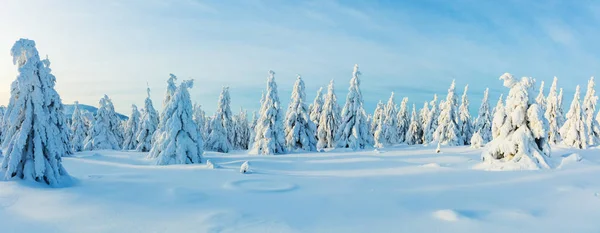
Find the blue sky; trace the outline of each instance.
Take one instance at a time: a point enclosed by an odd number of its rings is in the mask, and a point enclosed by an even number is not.
[[[353,65],[359,63],[362,73],[362,89],[368,111],[372,112],[379,99],[386,101],[392,91],[396,92],[397,102],[405,95],[419,107],[435,93],[444,96],[451,79],[456,79],[459,93],[464,85],[470,84],[471,110],[476,111],[484,88],[489,87],[493,104],[500,92],[506,92],[498,78],[504,71],[519,76],[529,76],[549,82],[555,76],[559,76],[559,86],[565,88],[566,96],[570,98],[577,84],[585,85],[588,78],[599,73],[599,51],[600,3],[596,1],[435,0],[393,1],[355,0],[341,1],[327,0],[305,1],[270,0],[221,1],[217,0],[144,0],[35,1],[29,0],[3,0],[0,11],[0,105],[8,102],[10,85],[16,74],[9,51],[14,41],[22,37],[36,40],[40,53],[49,55],[54,73],[57,77],[57,89],[66,104],[77,100],[94,106],[105,92],[112,98],[118,111],[128,114],[132,103],[143,106],[146,82],[152,87],[155,106],[160,106],[169,73],[174,73],[182,79],[195,78],[195,85],[191,92],[194,101],[202,104],[209,113],[213,113],[222,86],[229,86],[232,94],[232,109],[237,112],[240,106],[253,110],[257,108],[269,69],[275,70],[281,99],[286,107],[296,74],[302,74],[307,86],[307,94],[311,102],[318,87],[327,85],[330,79],[335,79],[338,98],[343,105]]]

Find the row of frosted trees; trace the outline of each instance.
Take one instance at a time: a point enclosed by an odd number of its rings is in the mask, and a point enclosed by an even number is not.
[[[251,154],[280,154],[295,150],[312,151],[328,148],[343,148],[358,149],[405,143],[409,144],[434,143],[449,145],[488,144],[482,155],[483,161],[499,168],[512,164],[524,169],[549,168],[546,160],[550,155],[549,143],[561,143],[581,149],[600,142],[598,122],[594,117],[596,101],[593,78],[588,84],[588,91],[581,103],[579,86],[566,117],[562,113],[562,89],[557,95],[556,78],[546,98],[541,87],[536,99],[533,94],[535,81],[531,78],[517,79],[507,73],[500,77],[509,91],[505,99],[501,98],[492,112],[489,107],[486,90],[478,117],[472,120],[468,110],[469,106],[466,87],[459,106],[453,82],[445,99],[438,104],[436,97],[419,111],[413,106],[410,115],[408,111],[408,99],[404,97],[398,109],[393,94],[385,105],[379,104],[372,118],[366,115],[363,105],[358,66],[354,67],[347,97],[343,108],[338,107],[333,80],[324,95],[320,89],[313,103],[307,107],[304,82],[298,76],[285,117],[279,99],[274,71],[269,72],[266,89],[261,99],[261,109],[249,123],[244,110],[234,116],[229,108],[230,100],[228,88],[223,88],[216,113],[209,119],[198,105],[193,106],[189,93],[194,81],[186,80],[177,85],[175,76],[171,74],[163,103],[163,110],[159,115],[153,106],[149,91],[141,114],[135,105],[127,122],[119,121],[110,98],[105,95],[99,102],[99,107],[92,122],[85,121],[76,103],[70,126],[64,115],[62,102],[54,87],[56,79],[51,73],[49,59],[40,59],[34,40],[20,39],[11,50],[14,64],[18,67],[18,76],[11,86],[11,98],[6,109],[0,109],[2,115],[1,132],[3,158],[1,167],[6,179],[16,178],[40,182],[55,186],[69,180],[69,175],[62,165],[60,158],[81,150],[116,149],[144,151],[160,165],[201,163],[204,150],[227,152],[237,149],[249,149]]]

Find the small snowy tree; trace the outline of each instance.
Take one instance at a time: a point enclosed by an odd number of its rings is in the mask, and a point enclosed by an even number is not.
[[[544,81],[541,81],[541,82],[538,95],[536,98],[536,103],[541,107],[544,112],[546,111],[547,103],[546,99],[544,95],[544,88],[545,84]]]
[[[193,114],[193,109],[188,89],[193,86],[193,80],[188,80],[182,82],[173,94],[161,114],[161,118],[158,129],[155,133],[157,135],[155,144],[150,151],[148,157],[156,160],[156,165],[183,164],[190,164],[201,163],[201,157],[203,153],[203,143],[195,123],[192,118]]]
[[[249,125],[249,135],[248,150],[254,144],[254,140],[256,136],[256,127],[259,116],[258,116],[256,111],[255,110],[252,114],[252,119]]]
[[[360,90],[360,83],[358,65],[356,64],[353,71],[353,76],[350,82],[349,92],[346,99],[346,103],[342,111],[341,118],[341,123],[337,135],[338,143],[338,147],[355,149],[362,149],[374,145],[373,138],[369,132],[366,113],[363,107],[363,101],[362,94]]]
[[[294,85],[289,106],[287,112],[284,124],[286,143],[286,145],[289,151],[299,149],[306,151],[316,151],[316,128],[313,122],[310,118],[308,108],[304,101],[305,101],[305,86],[303,81],[298,74],[297,80]]]
[[[2,170],[6,179],[15,178],[40,182],[55,186],[68,181],[69,175],[62,165],[61,156],[68,156],[72,153],[68,133],[68,129],[63,111],[63,106],[59,95],[54,88],[56,80],[55,76],[51,74],[49,59],[41,60],[33,40],[21,39],[14,44],[11,50],[13,62],[18,68],[18,76],[11,86],[11,97],[3,121],[4,133]]]
[[[75,101],[74,108],[71,120],[72,121],[71,126],[71,135],[70,139],[72,146],[72,150],[76,152],[82,151],[84,145],[83,143],[87,135],[87,130],[88,132],[87,126],[81,114],[81,110],[79,109],[79,105],[78,101]]]
[[[564,112],[563,103],[563,88],[560,88],[559,94],[558,97],[558,112],[557,119],[559,126],[562,126],[565,122],[566,121]]]
[[[138,144],[137,139],[137,132],[139,131],[140,119],[140,113],[137,108],[137,107],[134,103],[132,106],[132,112],[127,122],[126,123],[124,137],[124,142],[122,148],[124,150],[135,150]]]
[[[480,148],[485,144],[482,137],[479,133],[480,132],[475,132],[471,138],[470,141],[471,148]]]
[[[385,106],[382,101],[379,101],[373,114],[372,117],[370,124],[370,131],[373,135],[377,129],[378,128],[380,123],[383,124],[385,118],[384,117],[384,112]],[[381,122],[380,120],[381,118]]]
[[[193,109],[193,119],[196,124],[198,127],[198,131],[201,136],[203,141],[207,140],[208,135],[206,133],[205,127],[206,115],[204,111],[202,109],[201,105],[197,104],[194,104]]]
[[[421,144],[422,142],[421,140],[423,136],[420,120],[418,117],[416,110],[416,107],[413,103],[413,107],[409,127],[405,139],[406,137],[406,143],[409,145]]]
[[[407,104],[409,99],[405,96],[402,100],[397,116],[398,128],[397,126],[398,139],[398,143],[404,143],[406,140],[406,134],[407,134],[410,122],[410,117],[408,113],[408,108]]]
[[[470,114],[469,109],[469,101],[467,95],[468,89],[468,85],[466,85],[464,89],[464,91],[463,95],[461,99],[461,104],[459,108],[459,112],[458,124],[460,128],[460,135],[463,145],[467,145],[470,144],[470,140],[472,136],[473,132],[473,125]]]
[[[317,94],[313,102],[309,108],[310,110],[310,119],[315,125],[318,129],[318,126],[323,108],[324,103],[322,91],[323,89],[321,86],[317,92]]]
[[[479,110],[478,116],[475,122],[474,132],[477,132],[479,137],[481,138],[481,145],[485,144],[492,140],[492,117],[490,111],[488,99],[489,94],[489,90],[490,89],[486,88]],[[502,105],[501,100],[500,101],[500,107]]]
[[[113,133],[114,134],[119,146],[123,143],[124,140],[123,129],[124,122],[120,119],[115,110],[112,100],[106,95],[104,96],[105,100],[105,107],[108,114],[109,128]]]
[[[498,137],[502,134],[507,134],[507,132],[502,133],[501,130],[502,125],[504,124],[507,117],[505,111],[505,107],[503,103],[503,95],[501,94],[496,105],[496,106],[493,111],[492,128],[492,139],[494,139]]]
[[[587,130],[585,122],[585,113],[582,111],[580,99],[580,88],[578,84],[575,92],[573,101],[572,101],[570,109],[567,114],[567,119],[564,125],[561,127],[560,132],[561,137],[565,145],[581,149],[586,149],[588,144],[587,140],[588,136]]]
[[[240,109],[240,112],[236,115],[234,117],[234,133],[235,133],[234,137],[234,141],[233,145],[235,149],[247,150],[249,146],[250,128],[247,117],[247,113],[244,109]]]
[[[234,127],[232,117],[232,113],[230,109],[230,100],[229,89],[228,87],[224,87],[219,98],[218,106],[214,116],[211,122],[211,132],[208,136],[206,144],[208,150],[220,152],[227,153],[233,149],[234,133]]]
[[[334,89],[334,81],[331,79],[328,89],[327,95],[325,96],[323,108],[319,121],[319,125],[317,129],[317,140],[318,138],[317,148],[321,149],[326,148],[334,148],[336,140],[335,135],[337,132],[339,125],[341,121],[340,116],[340,108],[337,102],[337,98]]]
[[[114,112],[114,107],[112,108],[107,104],[110,100],[108,96],[104,94],[104,97],[100,99],[98,109],[94,117],[94,121],[91,126],[89,130],[88,134],[84,142],[84,150],[94,150],[111,149],[116,150],[120,149],[120,145],[118,137],[113,129],[120,127],[120,122],[115,120],[116,116]],[[113,124],[119,124],[117,126]]]
[[[443,145],[454,145],[452,146],[461,145],[462,143],[460,135],[460,129],[458,124],[457,99],[455,92],[455,84],[454,79],[448,91],[448,94],[446,100],[443,104],[440,104],[441,111],[438,118],[438,127],[435,133],[435,139]]]
[[[375,146],[377,148],[382,148],[388,144],[388,143],[385,137],[384,133],[386,130],[386,126],[385,128],[384,121],[385,117],[383,115],[385,106],[380,100],[375,110],[371,124],[372,131],[374,136]]]
[[[392,91],[390,98],[389,98],[384,110],[384,118],[383,124],[385,124],[383,135],[384,135],[386,144],[395,144],[399,142],[398,135],[398,121],[397,117],[398,113],[397,108],[395,101],[394,93]]]
[[[594,77],[591,77],[588,83],[586,94],[583,101],[583,115],[585,123],[587,130],[587,140],[589,145],[597,145],[599,141],[600,129],[597,121],[594,119],[598,97],[595,92],[595,86]]]
[[[423,131],[423,136],[421,140],[422,140],[423,144],[424,144],[428,143],[425,140],[425,129],[427,125],[428,115],[430,110],[429,109],[429,103],[426,101],[425,101],[422,108],[419,111],[418,115],[420,120],[421,128]]]
[[[260,111],[260,117],[256,124],[254,144],[249,154],[282,154],[286,152],[285,147],[285,134],[283,128],[283,120],[277,88],[277,85],[275,81],[275,72],[269,70],[269,76],[267,81],[266,92]]]
[[[424,125],[425,125],[423,130],[424,132],[424,143],[427,144],[433,142],[435,139],[435,132],[437,128],[439,115],[437,99],[437,95],[434,95],[434,99],[430,102],[430,108],[427,114],[427,118]]]
[[[142,152],[146,152],[150,151],[154,141],[153,136],[157,128],[159,123],[158,112],[154,109],[152,101],[150,97],[150,89],[148,86],[147,91],[147,97],[145,100],[145,105],[142,114],[138,131],[136,135],[137,146],[136,147],[136,151]]]
[[[546,100],[546,106],[545,117],[548,121],[549,126],[548,135],[549,143],[554,144],[558,144],[561,140],[559,131],[562,124],[561,119],[562,115],[557,90],[557,79],[555,76]]]
[[[490,142],[482,154],[483,168],[494,170],[515,169],[529,169],[550,168],[546,160],[550,155],[550,148],[547,141],[547,131],[548,127],[545,119],[542,115],[542,110],[532,97],[532,86],[534,82],[532,78],[525,77],[520,80],[516,79],[509,73],[506,73],[499,78],[504,81],[504,86],[510,88],[506,101],[505,109],[507,118],[501,126],[500,135]]]

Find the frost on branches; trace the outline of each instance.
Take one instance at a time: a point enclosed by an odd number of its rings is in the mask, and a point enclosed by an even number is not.
[[[567,119],[565,123],[560,130],[560,134],[562,138],[565,145],[580,149],[586,149],[588,145],[587,138],[588,140],[588,130],[585,123],[585,114],[582,110],[580,99],[580,86],[578,85],[575,92],[573,100],[571,104],[570,109],[567,114]]]
[[[534,79],[525,77],[520,80],[516,79],[509,73],[505,73],[499,78],[504,81],[504,86],[510,88],[506,101],[505,111],[507,118],[500,127],[500,135],[492,140],[488,145],[482,155],[483,162],[478,167],[490,170],[518,170],[525,169],[530,170],[542,168],[550,168],[546,160],[550,155],[550,148],[547,141],[547,132],[548,126],[540,108],[532,97],[531,92]]]
[[[422,130],[421,126],[420,121],[416,112],[416,107],[413,103],[413,110],[412,108],[411,118],[408,130],[405,139],[406,137],[406,143],[409,145],[421,144],[422,143],[421,138],[422,140]]]
[[[474,132],[478,133],[478,135],[481,139],[481,145],[478,147],[487,143],[492,140],[492,117],[490,111],[488,98],[489,94],[489,89],[486,88],[479,110],[478,116],[475,122]],[[502,103],[500,98],[499,103],[500,107],[502,107]]]
[[[182,164],[190,164],[201,163],[201,156],[203,153],[203,143],[195,123],[192,118],[193,112],[192,105],[188,89],[193,86],[193,80],[188,80],[182,82],[172,95],[170,100],[161,114],[161,120],[158,128],[156,132],[156,141],[149,153],[149,158],[155,158],[157,165]]]
[[[273,154],[282,154],[286,152],[285,147],[285,140],[283,126],[283,121],[277,87],[275,80],[275,72],[269,70],[269,75],[266,89],[266,93],[262,101],[262,105],[260,111],[260,115],[255,128],[255,137],[253,146],[249,154],[262,154],[266,155]]]
[[[85,137],[86,139],[88,129],[84,119],[81,114],[81,110],[79,109],[79,105],[78,101],[75,101],[71,121],[72,121],[71,126],[71,135],[70,140],[72,145],[72,149],[75,153],[83,150],[84,143]]]
[[[137,139],[137,132],[139,131],[140,119],[140,113],[137,107],[134,103],[131,107],[132,107],[132,112],[128,120],[125,125],[124,140],[122,147],[123,150],[135,150],[138,144]]]
[[[11,50],[13,62],[18,68],[18,76],[11,86],[11,97],[3,121],[4,133],[2,170],[6,179],[15,178],[45,183],[51,186],[61,185],[70,180],[68,174],[62,165],[61,156],[67,156],[72,154],[65,117],[63,113],[63,106],[59,95],[54,88],[56,78],[51,73],[49,59],[41,60],[33,40],[21,39],[14,44]]]
[[[599,141],[600,129],[598,123],[594,118],[596,106],[598,98],[595,92],[595,86],[594,77],[591,77],[588,83],[586,94],[583,101],[583,118],[585,122],[585,125],[587,129],[587,140],[589,145],[597,145]]]
[[[158,127],[159,122],[158,113],[154,108],[152,101],[150,97],[150,89],[148,86],[147,91],[147,97],[145,100],[145,105],[142,114],[138,131],[136,135],[136,140],[138,143],[135,149],[140,152],[149,152],[153,144],[153,137],[154,133]]]
[[[463,145],[467,145],[470,144],[470,140],[472,136],[473,132],[473,129],[472,122],[469,110],[469,101],[467,95],[468,90],[468,86],[469,85],[465,86],[463,95],[461,100],[461,104],[459,108],[459,114],[458,123],[460,130],[460,135]]]
[[[306,98],[305,93],[305,85],[300,76],[298,76],[293,88],[290,102],[284,123],[284,128],[287,149],[291,151],[298,149],[306,151],[316,151],[316,127],[310,118],[307,105],[304,102]]]
[[[121,126],[113,107],[112,103],[108,96],[104,94],[104,97],[100,99],[98,109],[94,117],[94,121],[89,130],[88,135],[84,143],[84,150],[95,150],[110,149],[117,150],[121,148],[118,134],[120,134],[120,130],[116,131],[113,129],[119,129]]]
[[[224,87],[219,98],[218,106],[214,116],[211,121],[211,131],[206,142],[206,146],[207,150],[226,153],[227,153],[234,149],[232,144],[235,136],[234,132],[233,117],[230,107],[230,100],[229,89],[228,87]]]
[[[463,145],[460,136],[460,129],[458,124],[457,99],[455,92],[455,82],[453,81],[448,91],[447,100],[439,105],[441,110],[438,119],[438,127],[435,133],[435,140],[444,145],[453,145],[451,146]]]
[[[329,85],[327,94],[324,100],[323,110],[320,116],[319,123],[317,130],[317,137],[318,141],[317,146],[318,149],[329,148],[334,148],[336,145],[336,141],[335,134],[337,133],[340,122],[340,108],[337,102],[337,98],[334,89],[334,82],[335,81],[331,80]]]
[[[402,100],[397,116],[398,127],[397,128],[398,137],[397,139],[398,143],[404,143],[406,140],[406,134],[408,131],[410,120],[408,113],[408,108],[407,104],[409,99],[405,96]]]
[[[321,86],[317,92],[317,94],[313,102],[314,103],[309,106],[310,112],[310,119],[315,125],[318,129],[318,126],[324,103],[322,91],[323,89]]]
[[[340,127],[337,134],[338,143],[338,147],[343,148],[350,148],[355,150],[373,146],[373,139],[369,131],[369,128],[367,122],[367,117],[363,105],[363,100],[360,88],[360,84],[359,75],[361,74],[358,69],[358,65],[356,64],[353,71],[353,76],[350,82],[349,92],[346,99],[346,103],[342,111]]]

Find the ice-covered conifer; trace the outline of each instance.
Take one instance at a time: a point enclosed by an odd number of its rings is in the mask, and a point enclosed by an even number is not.
[[[255,110],[252,114],[252,118],[250,123],[249,126],[249,135],[248,150],[254,144],[254,140],[256,135],[256,131],[255,131],[257,123],[259,116],[258,116],[256,111]]]
[[[336,145],[336,140],[335,135],[337,132],[339,125],[341,121],[340,116],[340,108],[337,102],[337,98],[334,89],[334,82],[335,81],[331,80],[328,86],[328,90],[327,94],[324,99],[323,111],[322,112],[319,121],[319,125],[317,129],[317,137],[318,141],[317,146],[318,149],[329,148],[334,148]]]
[[[219,98],[218,106],[214,116],[211,122],[211,131],[207,138],[206,145],[207,150],[220,152],[227,153],[233,149],[234,133],[234,127],[232,117],[233,116],[230,107],[230,100],[229,89],[228,87],[224,87]]]
[[[423,132],[424,130],[424,143],[427,144],[433,142],[435,139],[435,132],[437,128],[438,124],[439,112],[437,100],[437,95],[434,95],[434,99],[430,102],[430,108],[427,114],[427,118],[425,122]]]
[[[397,107],[395,101],[394,93],[392,91],[390,98],[389,98],[384,110],[384,121],[385,127],[383,128],[384,132],[383,132],[385,139],[385,143],[390,144],[394,144],[398,143],[398,124],[397,113],[398,115]]]
[[[466,85],[464,89],[464,92],[461,99],[461,103],[459,108],[459,112],[458,124],[460,128],[460,136],[462,140],[463,145],[467,145],[470,144],[470,140],[472,136],[473,132],[473,125],[470,114],[469,109],[469,101],[467,95],[468,89],[468,85]]]
[[[0,106],[0,144],[1,144],[3,140],[4,128],[3,121],[6,110],[6,107],[4,106]]]
[[[4,137],[3,148],[4,156],[1,169],[6,179],[15,178],[45,183],[52,186],[56,186],[68,181],[69,175],[62,165],[61,157],[72,154],[68,131],[69,131],[63,111],[63,106],[59,95],[54,88],[56,80],[55,76],[51,74],[50,63],[48,59],[40,60],[34,41],[26,39],[20,39],[14,45],[11,50],[13,62],[18,68],[18,76],[11,86],[11,97],[3,120],[4,130]]]
[[[108,96],[104,94],[104,97],[100,99],[98,108],[96,113],[94,117],[94,121],[88,132],[88,134],[84,142],[84,150],[95,150],[110,149],[117,150],[121,148],[120,140],[116,133],[113,129],[122,127],[121,126],[119,121],[112,118],[116,118],[116,115],[114,111],[114,107],[111,108],[108,104],[110,100]]]
[[[193,120],[193,109],[188,89],[193,86],[193,80],[188,80],[182,82],[172,95],[161,115],[161,119],[156,133],[156,140],[152,148],[149,153],[148,157],[156,160],[156,165],[181,164],[188,164],[201,163],[201,159],[203,152],[203,144],[202,139]]]
[[[481,139],[481,146],[492,140],[492,116],[490,110],[488,98],[489,94],[489,90],[490,89],[486,88],[479,110],[478,116],[475,122],[474,132],[478,132],[479,136]],[[502,104],[500,99],[500,101],[500,107]]]
[[[169,103],[177,88],[175,81],[177,80],[177,77],[173,74],[169,74],[170,77],[169,78],[167,81],[167,88],[163,102],[163,108]]]
[[[373,114],[370,123],[370,131],[373,135],[379,126],[379,124],[384,122],[384,112],[385,106],[382,101],[379,101]],[[381,122],[380,120],[381,118]]]
[[[451,145],[455,146],[464,144],[460,136],[460,129],[458,123],[459,119],[457,109],[457,98],[455,94],[455,84],[454,79],[448,91],[446,99],[440,106],[440,113],[438,119],[438,126],[435,133],[435,140],[439,141],[443,145]]]
[[[363,101],[362,94],[360,90],[360,83],[358,65],[356,64],[353,71],[353,76],[350,82],[349,92],[346,99],[346,103],[341,114],[341,123],[337,133],[338,147],[355,149],[364,149],[365,147],[374,146],[373,138],[369,131],[369,127],[367,123],[367,116],[363,107]]]
[[[560,132],[561,137],[565,145],[581,149],[586,149],[588,145],[588,137],[587,128],[585,122],[585,114],[582,110],[580,99],[580,86],[578,85],[575,92],[574,97],[569,110],[566,116],[567,116],[565,124],[561,127]]]
[[[81,110],[79,109],[79,105],[78,101],[75,101],[71,121],[71,132],[70,139],[72,146],[72,151],[77,152],[82,151],[84,145],[83,143],[87,135],[87,131],[88,131],[86,123],[81,114]]]
[[[492,139],[494,139],[498,137],[502,134],[501,129],[502,126],[507,118],[505,110],[505,107],[503,103],[503,94],[501,94],[495,107],[493,111],[492,126]],[[507,132],[503,133],[507,135]]]
[[[234,141],[233,145],[235,149],[246,150],[248,149],[250,140],[250,128],[247,117],[247,113],[244,109],[240,109],[240,112],[236,115],[234,117],[234,133],[235,133],[234,137]]]
[[[196,124],[198,127],[198,131],[201,136],[203,141],[207,140],[208,135],[206,133],[205,126],[206,116],[205,112],[199,104],[194,104],[193,109],[193,119]]]
[[[150,151],[154,141],[152,136],[158,127],[159,122],[159,118],[158,113],[153,106],[153,103],[150,97],[150,89],[148,86],[147,91],[147,98],[145,99],[145,103],[144,108],[142,112],[140,123],[138,131],[136,135],[137,146],[135,151],[146,152]]]
[[[398,128],[397,126],[398,138],[398,142],[403,144],[406,140],[406,136],[405,138],[407,132],[410,124],[410,115],[409,117],[407,102],[408,104],[408,98],[404,97],[402,100],[397,116]]]
[[[294,85],[289,106],[286,115],[284,123],[284,127],[287,150],[293,150],[300,149],[306,151],[316,151],[316,127],[310,117],[308,108],[305,102],[306,95],[305,94],[305,87],[304,82],[299,74]]]
[[[279,98],[278,96],[277,85],[275,81],[275,72],[269,70],[269,74],[267,82],[266,91],[260,111],[260,116],[255,128],[255,136],[254,143],[250,152],[250,154],[282,154],[286,152],[285,145],[285,135],[283,127],[283,120]]]
[[[132,106],[132,112],[127,121],[125,126],[124,141],[122,148],[124,150],[135,150],[138,144],[137,139],[137,132],[139,131],[140,119],[140,113],[137,108],[137,107],[134,103]]]
[[[594,119],[598,97],[595,92],[595,86],[594,77],[591,77],[588,83],[586,94],[583,101],[583,115],[585,123],[587,130],[587,137],[588,145],[597,145],[599,141],[600,132],[600,128],[597,121]]]
[[[560,89],[558,97],[558,112],[557,119],[559,126],[562,126],[565,122],[565,117],[563,105],[563,88],[560,88]]]
[[[562,124],[561,119],[562,115],[561,110],[559,99],[557,91],[557,77],[554,77],[549,93],[546,100],[546,106],[545,117],[548,121],[549,126],[548,135],[549,143],[554,144],[558,144],[561,140],[559,131]]]
[[[541,81],[541,82],[538,95],[536,98],[536,103],[541,107],[544,112],[546,111],[547,104],[546,99],[544,95],[544,88],[545,84],[544,81]]]
[[[482,167],[491,170],[520,169],[529,169],[550,168],[546,160],[550,155],[550,148],[547,141],[547,120],[543,117],[541,107],[535,101],[532,94],[533,79],[525,77],[519,80],[515,78],[509,73],[505,73],[499,78],[504,81],[504,86],[510,88],[509,94],[506,98],[505,113],[508,116],[500,127],[500,135],[492,140],[487,146],[482,155]]]
[[[383,117],[379,117],[376,122],[372,122],[375,123],[376,127],[374,131],[374,147],[377,148],[381,148],[385,147],[388,143],[385,137],[384,133],[386,126],[384,122]]]
[[[310,110],[310,119],[315,125],[318,129],[319,119],[320,121],[320,116],[322,112],[324,103],[322,91],[323,89],[321,86],[317,92],[317,94],[313,102],[309,108]]]
[[[409,127],[405,139],[406,137],[406,143],[409,145],[421,144],[422,143],[423,133],[421,126],[420,120],[418,117],[416,110],[416,107],[413,103],[413,107],[411,115]]]

